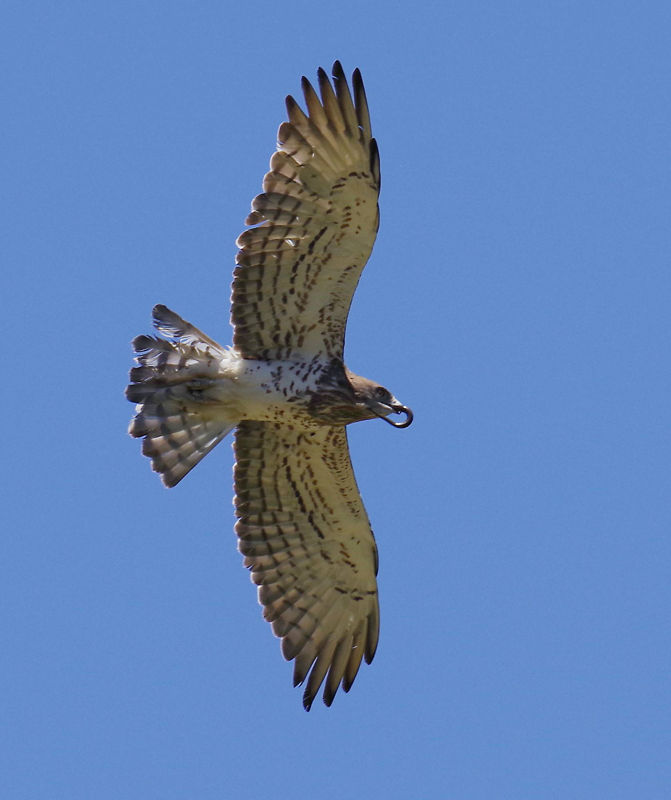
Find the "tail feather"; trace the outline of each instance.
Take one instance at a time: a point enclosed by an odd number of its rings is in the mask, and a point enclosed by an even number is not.
[[[233,429],[235,422],[223,428],[220,421],[209,421],[198,417],[197,412],[190,411],[181,404],[174,401],[155,405],[144,405],[130,424],[129,433],[135,437],[144,437],[142,448],[143,454],[151,458],[153,470],[161,474],[162,482],[169,487],[174,486]]]
[[[165,338],[140,335],[133,342],[138,365],[130,370],[131,383],[125,392],[129,400],[136,403],[136,415],[129,425],[129,435],[143,439],[142,452],[152,459],[152,468],[160,473],[164,484],[170,487],[175,485],[234,428],[238,420],[229,414],[221,400],[221,393],[213,394],[216,386],[221,384],[223,366],[233,358],[232,354],[166,307],[158,304],[153,311],[155,327]]]
[[[153,309],[153,323],[158,332],[168,339],[176,339],[188,345],[196,346],[205,345],[222,352],[223,348],[219,344],[190,323],[183,319],[177,314],[162,304],[157,304]]]

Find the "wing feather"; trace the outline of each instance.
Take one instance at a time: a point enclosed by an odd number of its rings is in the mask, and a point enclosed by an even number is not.
[[[327,118],[330,129],[339,135],[347,131],[346,130],[339,104],[332,86],[323,68],[319,68],[318,73],[318,80],[323,107]]]
[[[309,711],[313,701],[323,681],[333,662],[334,654],[339,642],[333,637],[328,637],[320,651],[308,677],[306,686],[303,697],[303,704],[305,709]],[[328,686],[324,691],[323,698],[326,705],[330,706],[333,700],[333,695],[328,693]]]
[[[354,632],[352,646],[345,670],[342,685],[344,691],[348,693],[358,672],[364,653],[364,649],[363,645],[366,629],[366,623],[362,622],[358,629]]]
[[[327,706],[330,706],[340,685],[344,675],[345,669],[352,652],[353,637],[351,635],[339,641],[332,655],[324,692],[324,701]]]
[[[253,582],[259,585],[259,600],[275,634],[282,639],[282,653],[288,660],[295,659],[294,679],[297,684],[307,680],[303,704],[308,710],[326,677],[324,700],[329,706],[340,684],[349,691],[363,656],[370,662],[376,649],[379,629],[379,614],[376,579],[377,553],[373,534],[354,479],[344,428],[324,426],[301,430],[280,424],[244,421],[236,429],[235,501],[239,547]]]
[[[355,100],[358,122],[363,134],[363,139],[371,139],[372,135],[369,110],[363,82],[361,74],[359,70],[355,68],[352,81],[354,89]]]
[[[343,69],[340,62],[336,61],[333,68],[333,77],[336,94],[340,107],[341,114],[348,133],[352,136],[359,136],[359,124],[356,111]]]
[[[278,134],[278,149],[270,160],[270,170],[263,179],[263,193],[254,198],[246,224],[256,226],[242,233],[237,242],[239,249],[233,283],[231,316],[234,329],[234,345],[246,358],[279,359],[319,355],[342,358],[346,321],[354,291],[372,248],[378,227],[379,159],[376,143],[372,137],[367,103],[360,72],[353,73],[353,98],[340,63],[334,63],[332,84],[323,68],[318,71],[319,94],[305,77],[302,82],[307,114],[291,96],[286,99],[288,121],[281,124]]]

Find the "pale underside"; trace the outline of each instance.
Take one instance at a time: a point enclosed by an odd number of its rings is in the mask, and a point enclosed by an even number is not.
[[[264,193],[255,198],[246,224],[257,225],[241,234],[232,292],[232,318],[235,348],[245,357],[278,360],[296,357],[326,362],[333,357],[342,360],[347,317],[352,297],[371,251],[378,227],[379,160],[359,71],[353,77],[354,102],[339,62],[333,68],[335,92],[323,70],[318,71],[321,102],[309,82],[303,78],[307,117],[292,98],[287,98],[288,121],[278,131],[278,147],[263,182]],[[308,709],[326,674],[324,700],[329,706],[340,682],[348,692],[363,657],[370,663],[376,649],[379,625],[376,546],[351,466],[345,428],[323,426],[306,431],[268,423],[243,422],[236,430],[235,502],[240,549],[256,583],[260,584],[259,598],[288,659],[295,658],[294,684],[307,680],[303,703]]]
[[[324,700],[329,706],[341,681],[346,692],[351,686],[362,659],[371,662],[378,640],[379,618],[376,578],[377,551],[351,467],[344,427],[320,426],[306,432],[271,423],[243,422],[238,427],[235,440],[236,530],[245,565],[251,569],[253,581],[259,585],[259,599],[275,634],[282,639],[282,651],[286,659],[295,659],[294,684],[302,683],[312,667],[305,689],[305,704],[309,707],[325,676]]]

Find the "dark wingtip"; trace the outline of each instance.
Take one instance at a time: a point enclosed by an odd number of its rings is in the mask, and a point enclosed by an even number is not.
[[[326,706],[329,707],[331,706],[335,697],[338,688],[336,685],[336,689],[332,692],[327,689],[325,689],[323,696],[323,701]]]
[[[381,182],[380,159],[378,146],[375,138],[371,138],[369,146],[370,160],[370,168],[378,186],[378,191],[381,187]]]

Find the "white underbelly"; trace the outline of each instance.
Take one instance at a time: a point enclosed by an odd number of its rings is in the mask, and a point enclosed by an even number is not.
[[[284,422],[299,421],[303,424],[313,421],[305,407],[316,385],[317,368],[305,377],[306,364],[295,362],[270,362],[244,359],[236,356],[222,363],[221,376],[207,391],[207,402],[224,409],[227,416],[234,414],[239,420],[250,420]]]

